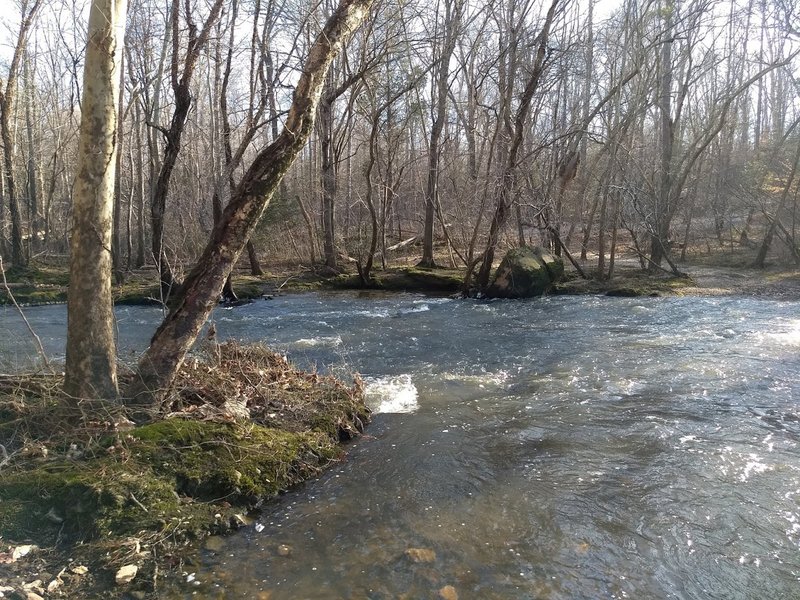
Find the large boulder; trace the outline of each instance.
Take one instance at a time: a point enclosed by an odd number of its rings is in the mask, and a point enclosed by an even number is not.
[[[547,292],[554,284],[562,280],[564,276],[564,265],[562,260],[554,256],[545,249],[538,247],[523,247],[510,250],[505,256],[497,270],[493,281],[486,292],[486,297],[499,298],[526,298],[540,296]]]

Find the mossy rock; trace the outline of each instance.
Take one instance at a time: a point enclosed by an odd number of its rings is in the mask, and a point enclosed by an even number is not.
[[[540,296],[549,291],[553,286],[564,278],[564,266],[562,261],[540,247],[522,247],[510,250],[504,257],[496,272],[492,283],[487,290],[486,295],[493,298],[526,298]]]

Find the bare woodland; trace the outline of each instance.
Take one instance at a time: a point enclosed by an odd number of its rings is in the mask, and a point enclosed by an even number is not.
[[[385,267],[400,250],[425,267],[466,267],[466,287],[486,288],[497,252],[516,245],[544,245],[599,279],[612,277],[617,256],[635,256],[644,270],[677,272],[688,252],[752,248],[758,268],[775,259],[799,262],[797,165],[800,158],[800,9],[785,0],[623,0],[611,11],[598,0],[466,0],[346,2],[291,0],[130,0],[119,80],[110,249],[115,279],[149,266],[176,306],[156,336],[196,334],[220,293],[233,296],[228,275],[236,264],[260,274],[262,261],[301,264],[334,273],[352,262],[366,286],[376,265]],[[16,0],[16,16],[4,26],[0,89],[3,171],[0,187],[0,252],[19,268],[33,260],[68,256],[73,219],[80,218],[79,153],[87,30],[85,5],[47,0]],[[139,367],[150,390],[178,366],[188,344],[185,339],[162,357],[170,341],[154,345]],[[325,30],[350,9],[361,11],[333,40]]]

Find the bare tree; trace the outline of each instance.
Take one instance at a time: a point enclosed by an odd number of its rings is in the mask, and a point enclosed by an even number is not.
[[[12,127],[12,120],[15,109],[18,82],[27,40],[34,22],[42,5],[42,0],[34,0],[30,7],[27,1],[22,4],[22,18],[6,80],[0,79],[0,138],[3,144],[5,193],[7,196],[12,225],[11,244],[12,261],[15,267],[27,266],[28,259],[23,246],[23,225],[17,187],[14,176],[14,167],[13,162],[15,143],[15,134]]]
[[[559,6],[560,0],[553,0],[547,12],[536,41],[536,52],[531,71],[521,95],[518,106],[514,115],[512,127],[513,131],[508,150],[501,170],[499,189],[495,203],[495,210],[481,264],[476,280],[477,285],[482,291],[488,287],[495,254],[501,232],[505,226],[516,183],[516,172],[518,164],[518,157],[523,140],[527,120],[534,95],[538,88],[545,69],[549,37]]]
[[[181,9],[180,0],[172,0],[171,21],[172,54],[170,66],[170,77],[175,104],[169,128],[164,130],[157,123],[151,124],[160,129],[164,136],[165,146],[163,157],[151,200],[152,244],[152,252],[158,266],[161,288],[163,298],[169,296],[173,283],[174,276],[164,248],[164,218],[170,181],[181,149],[181,142],[192,101],[190,85],[200,54],[206,46],[210,34],[222,10],[223,0],[214,0],[202,29],[198,32],[188,3]],[[180,19],[182,11],[187,28],[188,36],[185,55],[181,64],[180,57]]]
[[[446,117],[450,72],[450,63],[455,49],[457,38],[462,22],[465,4],[462,0],[443,0],[444,8],[441,48],[438,52],[434,51],[433,75],[431,88],[432,94],[432,120],[428,143],[428,168],[425,192],[425,214],[422,238],[423,254],[418,266],[427,267],[435,267],[433,246],[434,242],[434,225],[439,192],[439,166],[441,158],[441,143]]]

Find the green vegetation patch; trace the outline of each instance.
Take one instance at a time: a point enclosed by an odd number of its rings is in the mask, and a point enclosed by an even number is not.
[[[666,296],[682,295],[684,290],[696,285],[693,279],[688,276],[675,276],[667,274],[653,274],[633,269],[619,270],[613,278],[603,280],[595,278],[591,279],[585,279],[574,277],[555,286],[555,293],[566,294],[602,294],[621,297]]]
[[[17,303],[23,305],[37,305],[59,303],[66,302],[67,296],[66,289],[47,285],[36,285],[18,284],[10,286],[13,296]],[[5,288],[0,295],[0,304],[5,305],[12,304],[12,299]]]
[[[36,262],[32,262],[26,267],[13,267],[5,272],[5,276],[9,285],[0,292],[0,305],[12,304],[12,299],[9,290],[18,304],[46,304],[66,302],[66,286],[68,282],[68,269],[62,265],[54,265]]]
[[[83,407],[83,416],[76,418],[53,397],[57,394],[49,378],[46,386],[33,379],[18,387],[0,386],[0,441],[5,459],[0,470],[0,531],[4,540],[45,545],[67,542],[107,547],[133,537],[149,545],[168,538],[173,542],[225,531],[240,524],[242,514],[293,485],[315,475],[340,455],[339,441],[358,435],[370,418],[358,376],[352,386],[330,376],[298,371],[283,357],[260,346],[246,346],[231,342],[207,347],[205,356],[188,361],[158,420],[135,428],[125,419],[121,407]]]
[[[372,276],[369,289],[392,291],[422,292],[437,293],[454,293],[461,290],[465,275],[465,271],[458,269],[406,267],[375,271]],[[357,275],[343,274],[329,279],[324,282],[325,287],[337,289],[360,289],[364,287]]]
[[[69,281],[69,273],[67,264],[52,264],[33,261],[26,267],[13,267],[6,272],[6,276],[8,280],[22,283],[28,283],[32,285],[44,285],[67,286]]]
[[[161,305],[161,299],[160,286],[154,278],[148,278],[137,277],[128,279],[122,283],[114,286],[112,290],[113,299],[115,304],[132,305]]]

